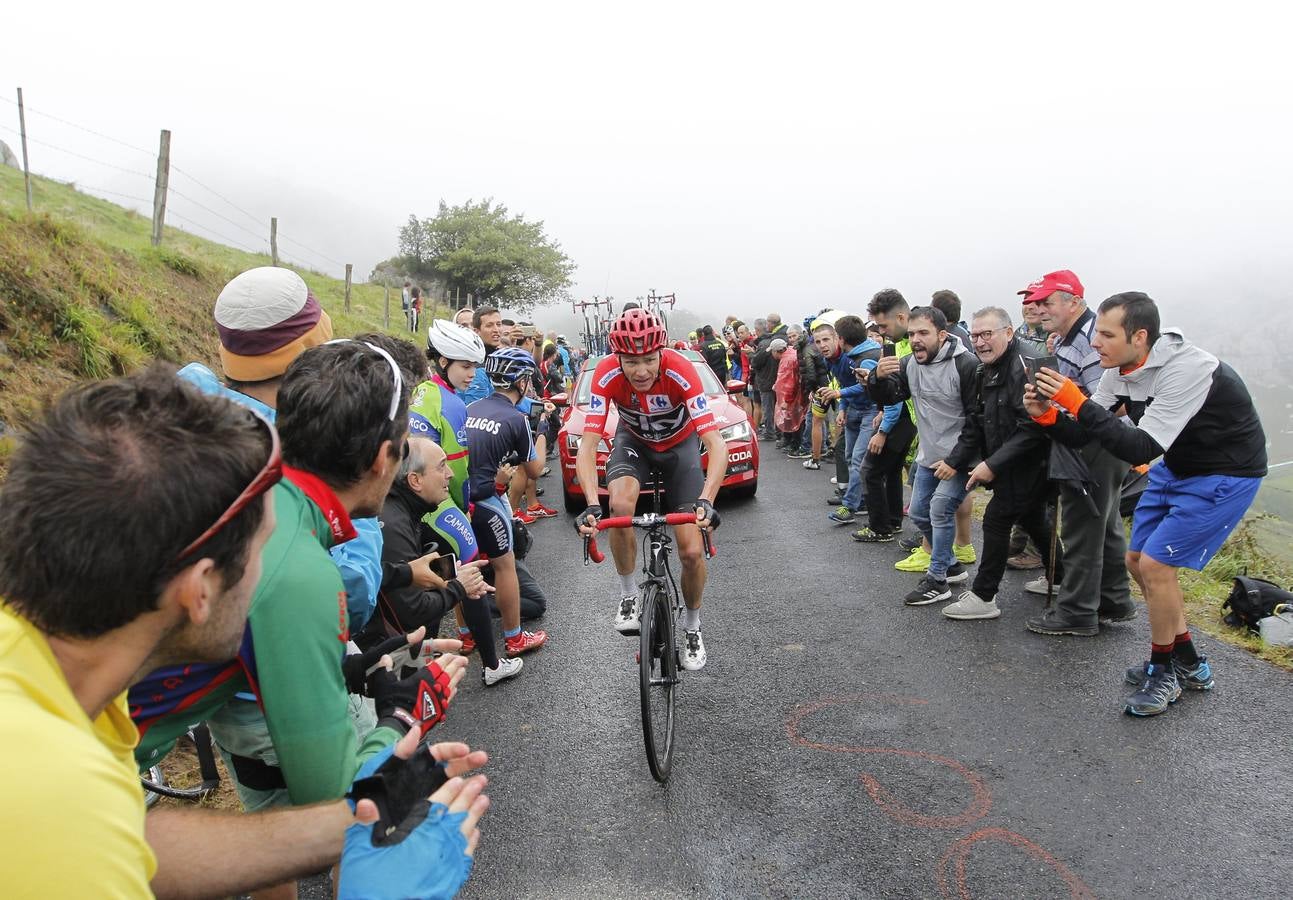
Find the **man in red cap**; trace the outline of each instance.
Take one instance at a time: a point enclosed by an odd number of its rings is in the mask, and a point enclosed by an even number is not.
[[[1055,586],[1055,604],[1027,620],[1027,629],[1040,634],[1092,636],[1098,633],[1100,622],[1125,621],[1135,617],[1136,607],[1130,596],[1128,573],[1125,566],[1126,538],[1119,510],[1119,492],[1129,466],[1093,441],[1079,451],[1092,474],[1091,498],[1098,512],[1094,517],[1085,498],[1065,485],[1060,488],[1061,536],[1065,553],[1065,582]],[[1058,270],[1044,275],[1020,291],[1024,304],[1035,304],[1060,371],[1089,397],[1094,391],[1103,373],[1099,354],[1092,346],[1096,317],[1085,302],[1083,284],[1071,270]],[[1028,591],[1045,595],[1048,591],[1046,574],[1027,584]]]

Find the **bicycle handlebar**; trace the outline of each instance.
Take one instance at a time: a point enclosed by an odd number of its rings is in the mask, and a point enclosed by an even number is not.
[[[671,526],[695,524],[695,513],[676,512],[663,515],[651,513],[640,516],[625,516],[602,518],[596,524],[597,531],[603,531],[613,528],[625,528],[636,527],[649,528],[662,523]],[[598,564],[604,561],[604,556],[597,544],[594,536],[586,536],[585,541],[585,562],[589,559]],[[706,559],[712,559],[716,554],[710,530],[702,530],[702,537]]]

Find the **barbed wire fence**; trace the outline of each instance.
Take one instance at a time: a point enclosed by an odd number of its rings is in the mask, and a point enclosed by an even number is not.
[[[116,202],[127,201],[140,207],[134,211],[151,216],[153,246],[161,246],[165,238],[165,226],[173,222],[186,232],[247,252],[269,257],[272,265],[289,264],[325,275],[330,267],[344,271],[346,314],[351,312],[352,264],[338,259],[278,230],[278,217],[254,214],[188,170],[172,163],[170,156],[170,132],[162,129],[157,152],[66,118],[27,105],[19,87],[16,101],[0,96],[0,101],[17,109],[18,129],[0,123],[0,131],[17,137],[20,142],[28,211],[35,209],[31,186],[32,168],[28,145],[97,166],[105,179],[115,183],[127,179],[130,190],[103,187],[77,179],[65,182],[79,191]],[[29,114],[38,120],[53,122],[131,152],[125,160],[112,161],[43,138],[27,119]],[[143,162],[129,160],[147,159],[156,163],[155,174],[143,170]],[[279,253],[279,241],[294,247],[289,254]],[[386,326],[390,326],[389,287],[387,283]],[[145,185],[152,187],[152,199],[147,198]],[[171,181],[178,175],[182,189]]]

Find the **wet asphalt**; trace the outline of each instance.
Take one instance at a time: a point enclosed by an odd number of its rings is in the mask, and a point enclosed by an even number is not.
[[[900,599],[918,578],[893,570],[897,545],[860,545],[827,519],[830,467],[814,473],[770,450],[764,453],[758,497],[725,503],[702,616],[710,662],[701,673],[686,673],[681,690],[675,770],[667,786],[653,782],[644,760],[634,658],[635,642],[610,628],[616,594],[611,563],[584,568],[569,515],[537,523],[530,567],[549,593],[548,647],[530,656],[519,679],[485,690],[476,659],[441,735],[490,751],[491,805],[466,897],[1211,897],[1288,897],[1293,879],[1293,771],[1293,676],[1236,649],[1201,636],[1217,675],[1215,691],[1187,694],[1165,715],[1145,721],[1121,713],[1123,670],[1147,656],[1147,620],[1108,626],[1095,638],[1046,638],[1025,631],[1024,622],[1043,602],[1022,590],[1031,573],[1008,572],[998,599],[1004,614],[993,621],[953,622],[933,607],[905,608]],[[548,503],[560,507],[556,471],[546,479]]]

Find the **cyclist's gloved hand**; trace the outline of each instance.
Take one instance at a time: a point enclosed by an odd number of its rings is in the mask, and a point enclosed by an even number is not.
[[[342,670],[348,693],[371,696],[368,692],[368,672],[378,665],[382,657],[395,652],[410,643],[407,636],[396,636],[384,641],[367,651],[356,654],[349,654],[343,659]],[[420,652],[421,641],[419,639],[417,648]]]
[[[425,667],[402,679],[389,669],[379,668],[369,676],[367,686],[376,706],[379,727],[391,727],[403,734],[415,728],[423,734],[444,719],[453,691],[450,675],[436,662],[429,662]]]
[[[695,501],[694,508],[694,512],[702,514],[702,520],[707,522],[707,527],[711,529],[717,528],[720,524],[721,520],[719,515],[710,501],[701,498]]]
[[[588,518],[592,517],[595,522],[600,521],[603,516],[602,508],[599,504],[595,504],[588,507],[575,518],[575,527],[577,531],[582,534],[581,528],[585,527],[589,527]]]
[[[375,755],[361,769],[347,796],[352,806],[367,798],[378,806],[378,822],[353,824],[346,830],[337,897],[348,900],[414,897],[453,898],[470,875],[473,859],[467,833],[474,832],[479,815],[469,809],[479,794],[483,779],[466,782],[459,777],[447,783],[445,767],[436,761],[429,746],[421,743],[407,761],[395,754],[395,744]]]

